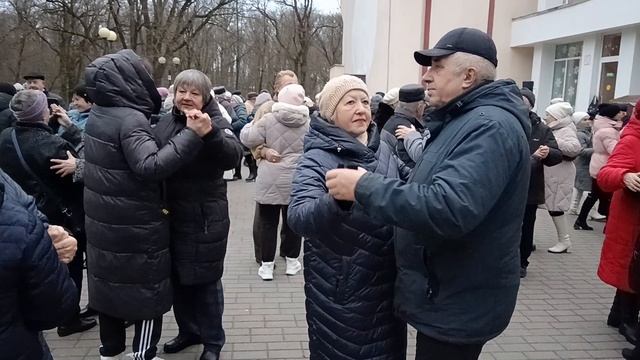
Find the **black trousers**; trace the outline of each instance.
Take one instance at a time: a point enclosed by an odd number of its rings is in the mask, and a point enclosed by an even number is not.
[[[580,212],[576,221],[582,223],[586,222],[588,215],[595,203],[599,200],[598,212],[603,215],[607,216],[609,211],[610,201],[611,203],[612,194],[603,191],[598,185],[596,179],[592,179],[592,190],[587,197],[584,202],[581,208]]]
[[[525,212],[523,220],[520,246],[521,268],[527,268],[529,264],[528,260],[530,256],[532,251],[534,231],[535,226],[536,216],[538,205],[534,204],[527,204],[525,208]]]
[[[299,256],[301,248],[301,237],[292,231],[287,224],[287,215],[288,205],[269,205],[256,203],[256,208],[253,227],[253,236],[255,241],[261,245],[261,261],[266,262],[273,262],[275,257],[277,242],[278,225],[280,221],[280,215],[282,215],[282,227],[280,235],[281,239],[280,254],[286,257],[295,258]]]
[[[225,343],[225,333],[222,324],[222,319],[224,307],[224,300],[222,283],[220,279],[217,282],[194,285],[180,285],[178,281],[174,281],[174,303],[173,308],[180,335],[192,338],[198,338],[204,345],[205,349],[219,352]]]
[[[155,319],[137,321],[135,324],[135,330],[132,349],[133,349],[133,359],[151,360],[156,356],[157,346],[161,335],[162,325],[162,316]],[[100,338],[102,345],[100,348],[100,355],[109,357],[116,356],[125,351],[126,347],[126,333],[125,320],[112,317],[102,313],[99,314]]]
[[[638,322],[638,316],[640,309],[640,302],[637,294],[625,292],[621,290],[617,290],[611,307],[609,317],[617,320],[621,323],[634,327],[635,327]]]
[[[483,348],[484,344],[454,344],[442,342],[418,332],[417,336],[416,353],[415,360],[477,360]]]

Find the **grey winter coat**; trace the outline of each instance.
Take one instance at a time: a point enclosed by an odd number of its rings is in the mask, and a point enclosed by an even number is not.
[[[545,198],[545,204],[548,211],[560,211],[565,212],[569,210],[571,204],[571,200],[576,173],[575,166],[573,160],[580,154],[582,147],[578,139],[575,126],[570,116],[550,123],[548,125],[557,141],[558,149],[563,153],[563,161],[559,164],[550,167],[544,166]]]
[[[255,201],[260,204],[281,205],[288,205],[290,198],[292,178],[300,157],[303,152],[304,138],[309,128],[309,110],[305,105],[296,106],[278,102],[273,105],[272,112],[264,115],[260,121],[247,124],[240,133],[240,139],[245,146],[252,148],[263,145],[278,152],[282,157],[279,162],[274,163],[263,160],[258,163],[258,176],[256,180],[256,188]]]
[[[162,149],[158,145],[149,124],[149,117],[160,109],[161,99],[140,58],[131,49],[122,51],[99,58],[88,66],[85,73],[85,81],[89,95],[94,101],[85,130],[85,184],[84,201],[86,217],[87,249],[89,300],[93,309],[119,319],[134,320],[153,319],[167,312],[172,305],[170,238],[169,220],[162,194],[161,181],[192,160],[204,143],[193,130],[186,128],[181,130]]]
[[[500,334],[507,326],[515,307],[520,278],[519,244],[529,181],[530,157],[527,137],[530,130],[529,120],[518,88],[513,81],[501,80],[481,85],[453,100],[446,106],[433,112],[430,116],[443,124],[440,132],[432,137],[407,182],[385,178],[379,174],[367,173],[357,182],[356,201],[374,220],[395,226],[395,250],[398,272],[396,280],[394,305],[398,315],[423,334],[441,341],[460,344],[482,344]]]
[[[590,127],[583,127],[579,128],[578,127],[577,136],[582,147],[582,151],[574,161],[576,169],[576,176],[574,184],[575,188],[581,191],[591,191],[592,183],[592,179],[589,173],[589,166],[592,154],[593,154],[592,141],[592,133]]]

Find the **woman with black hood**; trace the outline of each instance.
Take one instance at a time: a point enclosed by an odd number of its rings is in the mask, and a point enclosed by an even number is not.
[[[131,50],[126,49],[97,59],[88,66],[85,72],[85,81],[89,95],[94,101],[85,130],[85,147],[84,198],[87,241],[89,306],[99,312],[101,360],[117,359],[126,349],[125,319],[134,321],[133,358],[149,360],[155,357],[157,344],[160,338],[163,314],[170,310],[172,302],[169,213],[165,205],[161,182],[195,157],[204,144],[202,138],[212,131],[211,121],[202,117],[188,118],[185,126],[162,147],[158,145],[150,127],[149,118],[158,113],[161,105],[161,98],[143,60]]]

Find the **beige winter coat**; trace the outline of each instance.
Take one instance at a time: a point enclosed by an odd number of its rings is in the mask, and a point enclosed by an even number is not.
[[[303,152],[304,139],[309,127],[309,111],[305,105],[295,106],[283,103],[274,103],[271,113],[265,114],[260,121],[249,123],[243,128],[240,134],[240,140],[246,146],[251,148],[263,145],[278,152],[282,157],[279,162],[274,163],[263,160],[258,163],[258,175],[256,181],[256,188],[255,201],[261,204],[282,205],[288,205],[291,191],[292,177],[299,159]]]
[[[570,207],[571,199],[576,173],[576,169],[572,159],[578,156],[582,149],[581,145],[577,136],[576,128],[572,121],[572,117],[567,117],[560,120],[549,123],[548,125],[551,129],[564,158],[560,164],[550,167],[544,166],[545,192],[545,205],[549,211],[568,211]]]

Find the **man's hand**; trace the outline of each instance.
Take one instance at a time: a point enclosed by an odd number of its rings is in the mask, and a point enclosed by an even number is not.
[[[329,191],[329,194],[338,200],[355,201],[355,190],[357,183],[360,179],[367,171],[361,167],[356,170],[348,169],[336,169],[328,171],[326,175],[326,185]]]
[[[198,110],[193,109],[186,112],[185,114],[187,118],[187,127],[195,131],[198,136],[203,137],[207,134],[212,130],[212,123],[209,115]]]
[[[50,167],[51,170],[55,170],[57,175],[64,177],[74,173],[76,169],[76,158],[68,150],[67,153],[68,159],[51,159],[50,161],[55,164]]]
[[[276,163],[280,162],[282,158],[280,154],[276,150],[269,148],[264,147],[261,151],[261,156],[269,162]]]
[[[545,145],[541,145],[536,151],[533,155],[534,156],[541,159],[544,159],[548,156],[549,152],[549,147]]]
[[[72,122],[67,113],[61,106],[55,104],[51,104],[51,112],[53,116],[57,116],[58,118],[58,122],[62,127],[66,129],[72,125]]]
[[[69,235],[61,226],[50,225],[47,230],[50,237],[58,255],[60,261],[66,264],[70,263],[73,259],[76,253],[77,249],[77,240]]]
[[[630,190],[634,192],[640,192],[640,173],[628,173],[624,175],[623,180],[625,186]]]
[[[418,132],[412,124],[410,127],[402,126],[404,125],[400,125],[396,128],[395,132],[395,136],[399,139],[405,139],[410,132]]]

